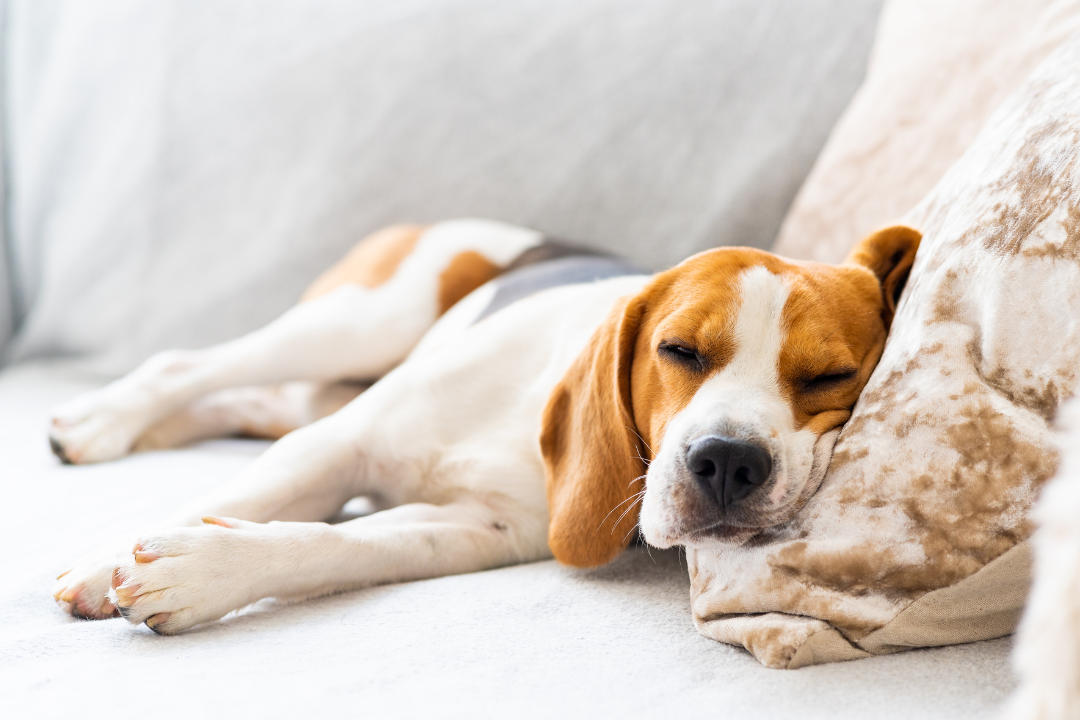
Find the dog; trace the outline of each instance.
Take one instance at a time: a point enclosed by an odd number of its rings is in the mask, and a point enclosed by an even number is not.
[[[637,530],[650,546],[729,547],[792,517],[816,490],[826,470],[835,440],[876,363],[922,235],[902,225],[883,229],[862,240],[841,266],[792,261],[756,249],[727,247],[704,252],[652,277],[617,259],[554,242],[536,232],[486,220],[457,220],[426,226],[395,226],[367,238],[311,286],[300,303],[268,326],[218,347],[156,354],[128,376],[59,407],[51,422],[50,445],[65,463],[110,461],[134,450],[174,446],[211,436],[238,434],[279,439],[238,477],[136,537],[122,537],[77,562],[57,579],[54,597],[64,611],[81,618],[123,617],[173,635],[266,597],[297,600],[365,586],[477,571],[552,557],[577,568],[604,565],[624,549]],[[338,524],[324,523],[355,496],[373,497],[382,511]]]

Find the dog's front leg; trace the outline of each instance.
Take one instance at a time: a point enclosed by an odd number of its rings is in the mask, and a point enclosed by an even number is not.
[[[223,515],[261,523],[272,520],[315,521],[332,517],[348,500],[366,490],[359,482],[361,474],[361,457],[354,442],[355,422],[344,411],[292,433],[276,443],[240,474],[222,486],[180,508],[164,520],[151,526],[150,534],[179,527],[201,525],[201,517],[209,515]],[[57,579],[52,594],[63,610],[75,616],[96,619],[114,615],[115,607],[107,596],[113,569],[131,555],[139,534],[120,537],[78,560]]]
[[[371,585],[477,571],[535,558],[526,548],[536,545],[521,538],[512,520],[483,502],[464,502],[441,506],[422,504],[407,505],[341,524],[278,522],[263,524],[214,517],[201,527],[181,528],[141,538],[135,554],[117,568],[113,580],[115,603],[129,622],[146,624],[160,634],[175,634],[266,597],[302,599]]]

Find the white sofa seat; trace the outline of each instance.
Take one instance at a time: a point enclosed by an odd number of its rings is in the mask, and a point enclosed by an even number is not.
[[[268,599],[179,637],[161,637],[121,619],[79,622],[59,612],[49,595],[53,579],[74,558],[118,533],[161,519],[171,508],[216,486],[252,460],[267,443],[243,440],[214,441],[184,450],[140,454],[118,462],[80,467],[62,466],[49,452],[45,430],[50,406],[93,385],[62,369],[39,364],[11,368],[0,374],[0,469],[6,494],[0,526],[0,603],[6,610],[0,623],[0,713],[5,718],[179,717],[317,717],[327,712],[367,717],[684,717],[841,719],[848,718],[992,718],[1014,683],[1008,664],[1009,639],[784,671],[763,669],[746,651],[704,638],[691,625],[687,569],[680,552],[632,548],[610,566],[592,571],[573,570],[550,561],[474,574],[369,589],[287,606]]]

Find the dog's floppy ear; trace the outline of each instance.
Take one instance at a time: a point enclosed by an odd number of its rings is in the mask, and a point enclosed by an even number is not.
[[[909,274],[922,238],[921,232],[905,225],[895,225],[877,231],[863,239],[852,251],[845,262],[860,265],[869,269],[876,275],[881,286],[883,303],[882,317],[887,329],[891,324],[893,315]]]
[[[552,392],[543,415],[540,441],[545,467],[550,515],[549,545],[556,558],[565,564],[589,568],[608,562],[625,549],[638,519],[637,492],[643,489],[645,469],[631,408],[630,371],[636,339],[645,303],[642,296],[620,300]]]

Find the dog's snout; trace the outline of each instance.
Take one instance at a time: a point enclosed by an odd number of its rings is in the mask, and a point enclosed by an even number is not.
[[[695,440],[687,447],[686,464],[707,494],[712,495],[724,510],[748,495],[757,487],[766,482],[772,470],[771,455],[761,447],[747,442],[725,437],[710,435]]]

